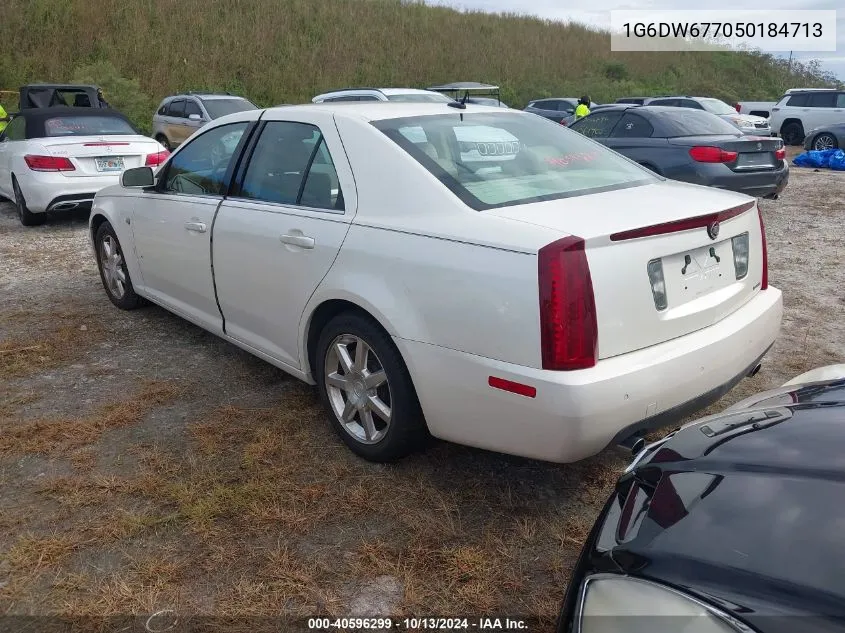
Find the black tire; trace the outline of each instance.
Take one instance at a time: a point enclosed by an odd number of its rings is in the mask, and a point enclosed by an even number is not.
[[[822,133],[817,135],[814,139],[811,147],[815,150],[826,149],[838,149],[838,141],[836,137],[829,133]]]
[[[784,126],[781,131],[781,136],[785,144],[793,146],[802,145],[805,135],[803,127],[801,123],[792,121]]]
[[[110,301],[117,307],[124,310],[133,310],[146,303],[140,296],[136,294],[129,274],[119,241],[112,226],[108,221],[104,221],[98,228],[95,235],[94,244],[98,267],[103,286]],[[104,243],[108,240],[111,245],[115,246],[120,257],[119,267],[123,274],[125,281],[122,282],[123,294],[119,294],[111,288],[105,266],[104,258],[106,254],[104,250]]]
[[[28,208],[23,194],[15,177],[12,175],[12,182],[16,208],[18,213],[19,219],[22,225],[27,227],[40,225],[45,220],[45,214],[32,213]]]
[[[172,151],[172,148],[167,138],[163,135],[158,135],[154,138],[168,151]]]
[[[398,350],[385,332],[373,320],[362,314],[348,312],[336,316],[323,328],[318,340],[313,371],[323,404],[328,412],[333,427],[345,444],[357,455],[369,461],[378,462],[392,462],[420,449],[425,445],[429,437],[421,409],[410,375]],[[331,364],[330,353],[337,354],[330,349],[340,337],[349,337],[363,341],[370,348],[368,368],[381,366],[386,376],[386,384],[367,392],[378,396],[382,402],[389,398],[390,416],[389,425],[373,414],[373,420],[384,425],[378,432],[384,432],[383,437],[372,444],[355,436],[341,421],[333,407],[333,402],[349,403],[350,397],[338,389],[333,389],[335,396],[330,395],[326,377],[327,360]],[[361,411],[355,411],[349,424],[357,424],[364,433],[364,424],[355,422],[354,418],[361,420]],[[345,343],[346,349],[357,358],[358,343]]]

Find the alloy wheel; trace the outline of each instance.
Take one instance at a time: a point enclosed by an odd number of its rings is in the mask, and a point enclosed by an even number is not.
[[[117,299],[122,299],[126,292],[127,277],[123,267],[123,261],[122,254],[116,239],[110,235],[105,235],[101,241],[100,252],[100,259],[103,275],[110,293]]]
[[[364,444],[376,444],[384,438],[390,427],[392,416],[392,404],[389,380],[381,363],[373,349],[360,337],[349,334],[341,334],[333,340],[326,353],[324,372],[326,390],[332,410],[342,426],[355,440]]]
[[[829,134],[820,134],[815,140],[813,146],[814,150],[825,150],[832,149],[837,147],[837,143],[835,138]]]

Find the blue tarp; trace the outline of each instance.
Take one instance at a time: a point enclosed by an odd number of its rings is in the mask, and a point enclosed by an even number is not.
[[[829,166],[831,170],[845,171],[845,151],[838,150],[829,158]]]
[[[802,167],[845,169],[845,166],[839,166],[845,163],[845,152],[837,149],[829,149],[827,150],[813,150],[805,152],[797,156],[793,160],[793,165]],[[835,162],[838,166],[833,168],[830,161],[838,154],[839,155]]]

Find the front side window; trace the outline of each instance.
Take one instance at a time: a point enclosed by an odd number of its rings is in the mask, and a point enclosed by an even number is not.
[[[187,100],[185,108],[185,116],[189,117],[193,114],[199,115],[201,118],[202,112],[199,106],[195,101],[191,100]]]
[[[466,114],[457,113],[383,120],[371,123],[402,148],[470,207],[477,210],[551,200],[641,185],[657,181],[654,175],[630,161],[568,129],[538,117],[506,112]]]
[[[590,138],[605,138],[609,137],[614,126],[621,117],[622,113],[618,112],[601,112],[592,114],[573,123],[570,128]]]
[[[224,195],[227,184],[227,174],[235,151],[249,122],[240,122],[215,128],[198,136],[173,156],[169,163],[162,188],[164,192],[194,195]]]
[[[49,137],[74,136],[109,135],[133,135],[137,133],[126,120],[113,116],[68,116],[45,119],[45,134]]]
[[[786,104],[787,106],[798,107],[807,107],[808,103],[808,99],[809,95],[805,93],[806,94],[797,94],[790,97],[789,98]]]
[[[255,146],[240,189],[239,197],[278,204],[296,205],[319,209],[343,210],[343,200],[334,164],[324,138],[317,127],[309,124],[294,122],[272,121],[266,124]]]

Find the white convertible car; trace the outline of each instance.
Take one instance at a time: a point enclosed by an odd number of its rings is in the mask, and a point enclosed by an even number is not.
[[[97,193],[90,218],[91,238],[107,296],[118,308],[131,309],[148,299],[318,387],[337,433],[358,456],[377,461],[394,460],[421,446],[428,434],[458,443],[550,461],[571,463],[615,443],[629,443],[647,428],[669,424],[717,399],[745,376],[756,372],[778,333],[782,315],[781,293],[768,284],[765,234],[756,201],[740,194],[668,181],[575,132],[525,112],[456,104],[363,103],[292,106],[238,113],[214,121],[186,141],[158,170],[142,167],[123,172],[122,184]],[[469,143],[495,143],[510,136],[519,144],[481,155]]]
[[[163,162],[169,153],[154,139],[140,135],[120,112],[108,108],[59,107],[23,109],[8,125],[0,137],[0,195],[14,201],[22,225],[30,226],[40,223],[48,212],[90,207],[96,192],[105,187],[117,184],[122,170],[143,165],[156,166]]]

